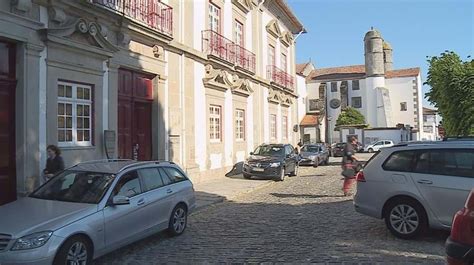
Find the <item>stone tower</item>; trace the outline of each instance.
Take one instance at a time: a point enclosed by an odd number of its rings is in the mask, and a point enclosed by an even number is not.
[[[364,38],[365,56],[365,63],[366,75],[367,77],[384,76],[385,71],[384,70],[384,59],[383,40],[381,34],[376,30],[372,28],[371,30],[367,32]]]
[[[384,41],[383,44],[384,63],[384,66],[385,72],[390,71],[393,69],[393,60],[392,53],[393,51],[391,45],[387,42]]]

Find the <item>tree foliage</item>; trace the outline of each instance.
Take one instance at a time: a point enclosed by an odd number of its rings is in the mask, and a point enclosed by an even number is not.
[[[344,110],[341,113],[338,117],[337,121],[336,122],[336,126],[349,125],[361,125],[365,124],[365,117],[357,110],[353,108],[349,107]]]
[[[427,80],[425,84],[429,85],[431,89],[425,96],[438,110],[443,119],[443,126],[448,136],[462,136],[474,134],[474,60],[463,61],[455,52],[446,51],[439,56],[429,57],[428,61],[429,65]]]

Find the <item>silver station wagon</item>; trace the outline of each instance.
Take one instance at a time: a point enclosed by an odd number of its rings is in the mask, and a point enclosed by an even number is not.
[[[172,162],[143,162],[116,160],[83,162],[59,174],[33,192],[30,196],[0,207],[0,264],[33,264],[37,265],[48,264],[75,264],[79,265],[90,264],[95,258],[157,232],[167,230],[172,235],[181,235],[187,226],[187,215],[195,206],[195,198],[193,185],[184,172]]]

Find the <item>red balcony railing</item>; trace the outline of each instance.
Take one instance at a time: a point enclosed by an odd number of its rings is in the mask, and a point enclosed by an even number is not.
[[[235,63],[235,50],[234,45],[235,45],[232,41],[228,39],[216,32],[211,30],[203,30],[202,33],[202,46],[203,52],[217,57],[233,64]]]
[[[173,17],[173,8],[157,0],[94,0],[92,2],[116,11],[126,16],[139,21],[158,31],[167,35],[172,36],[173,25],[172,15]]]
[[[240,67],[253,73],[255,73],[256,63],[256,59],[255,54],[249,51],[243,47],[239,45],[235,44],[235,49],[236,59],[235,64]]]
[[[284,71],[273,65],[268,65],[267,68],[267,79],[268,79],[273,82],[286,88],[289,90],[294,91],[294,77],[290,75]]]

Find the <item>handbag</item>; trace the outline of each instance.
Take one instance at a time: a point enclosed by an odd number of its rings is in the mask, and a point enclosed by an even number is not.
[[[344,165],[344,169],[341,174],[346,178],[354,178],[356,174],[356,172],[352,164],[349,163]]]

